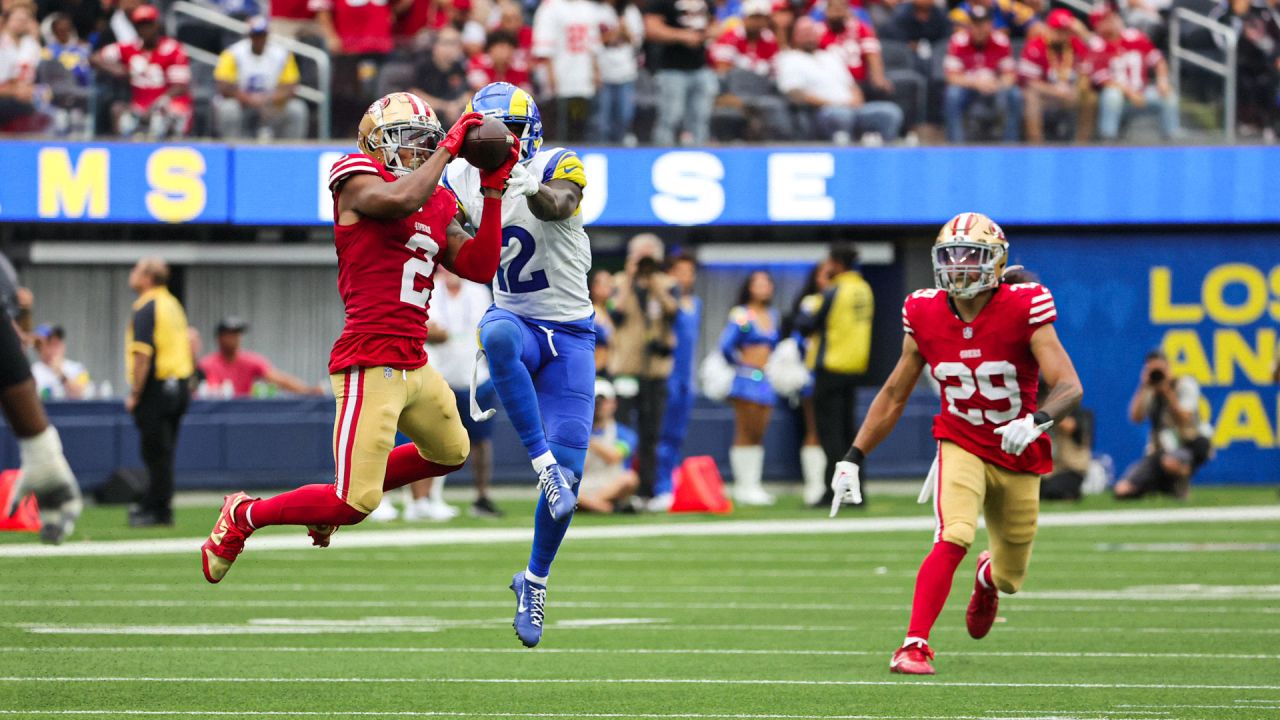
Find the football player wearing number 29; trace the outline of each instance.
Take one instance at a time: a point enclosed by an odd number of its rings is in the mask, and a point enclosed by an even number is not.
[[[934,545],[918,572],[907,637],[890,662],[892,673],[934,675],[928,636],[951,591],[953,575],[974,540],[980,510],[986,517],[990,549],[979,554],[973,593],[966,614],[967,630],[975,640],[986,636],[996,617],[999,592],[1016,593],[1025,578],[1037,525],[1040,476],[1052,470],[1051,444],[1044,432],[1078,405],[1083,392],[1074,367],[1052,326],[1057,309],[1050,291],[1036,283],[1011,284],[1003,282],[1009,245],[1001,228],[984,215],[962,212],[942,227],[932,251],[936,289],[920,290],[907,297],[903,309],[904,347],[897,365],[871,405],[851,447],[833,476],[833,518],[843,502],[859,500],[859,465],[894,427],[926,363],[942,386],[942,405],[932,427],[939,448],[922,501],[932,489],[936,523]],[[1043,406],[1037,409],[1038,380],[1042,374],[1050,389]]]
[[[542,125],[538,108],[530,94],[508,83],[491,83],[475,93],[467,109],[502,120],[519,140],[520,162],[513,168],[502,202],[502,254],[494,285],[494,302],[479,324],[479,340],[500,399],[527,451],[541,491],[535,512],[533,545],[527,567],[514,575],[510,584],[518,603],[513,623],[518,637],[526,647],[536,647],[542,636],[549,568],[567,531],[574,510],[593,420],[595,370],[593,312],[586,282],[591,263],[590,246],[579,207],[586,181],[582,162],[573,151],[560,148],[542,149]],[[445,173],[445,184],[458,196],[460,220],[474,222],[482,208],[480,172],[469,164],[454,162]],[[475,404],[473,383],[471,413],[480,420],[492,415]]]
[[[337,406],[334,431],[335,483],[308,485],[262,501],[240,492],[227,496],[211,535],[201,548],[202,569],[209,583],[221,582],[254,530],[269,525],[305,525],[315,545],[326,547],[336,527],[358,523],[379,505],[384,492],[425,478],[443,475],[461,467],[469,453],[469,439],[457,413],[454,395],[438,371],[428,365],[424,345],[435,268],[441,263],[461,277],[485,284],[497,271],[501,240],[501,193],[519,156],[514,145],[506,164],[478,176],[482,199],[474,238],[454,220],[455,197],[438,184],[448,162],[460,154],[468,129],[483,124],[483,116],[467,112],[446,134],[430,105],[409,93],[397,92],[373,102],[360,122],[357,143],[361,152],[346,155],[333,165],[329,181],[334,200],[334,232],[339,271],[337,284],[345,306],[345,328],[331,350],[329,368]],[[393,449],[397,429],[414,442]]]

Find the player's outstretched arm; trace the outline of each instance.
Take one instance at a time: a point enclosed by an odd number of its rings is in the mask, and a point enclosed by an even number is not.
[[[483,124],[484,117],[474,112],[461,116],[429,158],[420,167],[390,183],[370,174],[355,175],[344,181],[339,199],[340,224],[350,224],[358,220],[352,214],[378,219],[399,219],[407,217],[424,206],[436,190],[446,166],[459,152],[467,129]]]
[[[916,385],[925,364],[913,336],[909,334],[904,336],[902,353],[894,369],[871,404],[850,450],[857,450],[860,456],[869,453],[887,437],[902,415],[909,397]]]
[[[540,183],[536,193],[528,197],[527,201],[529,209],[540,221],[558,221],[567,219],[576,211],[582,200],[583,189],[576,183],[563,179],[554,179],[546,183]]]
[[[1037,412],[1046,414],[1048,419],[1055,422],[1062,419],[1078,406],[1083,394],[1083,389],[1072,361],[1062,345],[1053,326],[1046,324],[1035,331],[1031,338],[1031,349],[1040,367],[1041,373],[1050,389],[1048,396]]]
[[[444,258],[445,266],[464,279],[484,284],[491,283],[499,265],[501,249],[502,223],[502,196],[513,167],[517,165],[520,153],[518,144],[513,144],[507,162],[493,170],[482,170],[480,174],[483,203],[481,218],[473,238],[462,227],[456,216],[450,221],[447,231],[448,246]]]

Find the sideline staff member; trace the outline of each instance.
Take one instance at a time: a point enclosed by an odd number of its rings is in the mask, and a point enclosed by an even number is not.
[[[140,433],[141,454],[148,471],[149,486],[140,503],[130,510],[129,523],[133,528],[173,524],[171,503],[174,487],[174,464],[179,423],[187,408],[194,366],[185,312],[181,304],[168,290],[170,269],[163,259],[148,256],[138,261],[129,275],[130,288],[138,294],[131,321],[126,331],[126,365],[132,391],[125,402],[126,410],[132,413]]]
[[[852,243],[838,243],[831,247],[828,264],[832,276],[829,288],[809,307],[802,306],[801,315],[796,321],[797,329],[809,338],[806,363],[814,375],[814,405],[820,441],[827,457],[827,477],[834,477],[836,463],[842,458],[850,436],[856,432],[856,393],[859,382],[868,369],[874,306],[873,290],[859,272],[857,250]],[[831,502],[830,488],[815,507],[823,507]]]

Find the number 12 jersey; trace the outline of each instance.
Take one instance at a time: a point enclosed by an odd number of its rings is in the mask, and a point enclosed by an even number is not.
[[[591,267],[591,251],[580,208],[563,221],[542,221],[532,214],[525,197],[508,193],[503,199],[502,214],[503,231],[500,264],[493,285],[495,305],[523,317],[558,322],[573,322],[590,317],[594,311],[588,293],[587,277]],[[583,163],[573,151],[560,148],[543,148],[528,162],[527,168],[542,184],[558,179],[568,180],[585,189],[587,184]],[[444,184],[457,195],[459,208],[472,224],[478,223],[483,207],[479,170],[464,161],[456,160],[449,164],[444,175]]]
[[[907,297],[903,307],[903,330],[913,336],[921,354],[942,387],[941,410],[934,420],[933,435],[938,440],[946,440],[985,460],[1010,471],[1043,474],[1053,471],[1049,435],[1042,435],[1018,457],[1001,450],[1001,438],[993,430],[1027,414],[1035,412],[1039,379],[1039,365],[1031,351],[1030,337],[1038,328],[1055,320],[1056,310],[1052,294],[1038,283],[999,285],[988,303],[973,321],[966,324],[954,311],[946,293],[937,289],[920,290]]]

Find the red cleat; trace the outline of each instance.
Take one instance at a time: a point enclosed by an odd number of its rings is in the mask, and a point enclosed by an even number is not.
[[[244,547],[244,542],[253,530],[238,525],[234,519],[236,508],[245,502],[255,500],[241,491],[224,497],[224,503],[212,532],[201,548],[202,566],[206,580],[211,583],[218,583],[226,574]]]
[[[934,653],[924,641],[916,640],[901,647],[894,654],[890,664],[891,673],[914,675],[934,675],[935,671],[930,661],[934,658]]]
[[[305,528],[315,547],[327,548],[330,543],[330,539],[340,526],[336,525],[309,525]]]
[[[990,551],[983,551],[979,556],[974,589],[966,613],[966,623],[969,634],[975,639],[981,639],[989,633],[996,619],[999,600],[998,591],[994,586],[990,587],[985,586],[981,579],[990,561]]]

